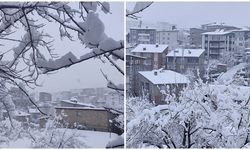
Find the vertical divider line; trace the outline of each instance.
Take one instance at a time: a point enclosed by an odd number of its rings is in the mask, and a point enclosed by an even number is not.
[[[126,88],[126,73],[127,75],[126,68],[126,49],[127,45],[126,36],[126,0],[123,0],[124,6],[124,27],[123,25],[124,29],[124,148],[125,150],[127,146],[126,145],[126,135],[127,131],[126,128],[127,130],[126,122],[127,124],[126,120],[127,116],[126,118],[126,101],[127,97],[126,92],[127,94],[126,90],[127,86]]]

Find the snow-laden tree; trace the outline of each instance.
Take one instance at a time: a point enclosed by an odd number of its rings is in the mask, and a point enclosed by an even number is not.
[[[100,10],[104,13],[111,13],[110,8],[110,4],[107,2],[77,2],[73,3],[65,2],[0,2],[0,14],[1,18],[0,23],[0,43],[2,47],[0,54],[0,79],[4,81],[7,84],[11,84],[17,86],[28,95],[25,89],[19,85],[23,82],[26,86],[33,87],[34,85],[38,85],[37,80],[40,74],[48,74],[60,69],[72,66],[92,58],[107,59],[121,74],[123,77],[124,71],[114,62],[118,59],[124,61],[124,46],[123,41],[117,41],[108,36],[105,32],[105,27],[102,21],[99,17]],[[70,40],[79,40],[84,45],[78,49],[91,49],[91,52],[86,53],[81,56],[76,56],[71,52],[59,57],[54,53],[53,44],[54,37],[47,33],[44,29],[46,25],[51,23],[58,26],[58,33],[61,38],[66,38]],[[122,92],[123,88],[118,87],[110,80],[108,80],[108,87]],[[7,49],[9,45],[14,45],[8,49]],[[78,37],[74,37],[75,34]]]
[[[170,103],[166,105],[161,105],[144,109],[136,116],[129,119],[127,126],[127,145],[130,147],[148,147],[171,148],[238,148],[247,147],[249,144],[249,122],[250,124],[249,115],[250,111],[249,107],[250,96],[249,87],[230,85],[216,85],[206,84],[199,81],[193,85],[189,85],[183,92],[178,101],[170,100]],[[128,101],[136,101],[135,99],[128,99]],[[141,101],[138,97],[137,101]]]
[[[1,148],[12,147],[16,147],[21,145],[17,142],[15,142],[19,140],[27,143],[22,143],[20,144],[28,146],[28,148],[88,148],[85,141],[83,136],[79,134],[78,130],[69,129],[65,128],[57,128],[60,127],[57,121],[55,120],[49,120],[44,128],[29,127],[25,128],[24,129],[21,123],[15,120],[14,119],[12,123],[8,120],[4,120],[0,122],[0,146]],[[14,143],[18,144],[20,145],[10,145]],[[15,127],[14,131],[12,127],[13,126]]]
[[[124,61],[124,45],[123,40],[117,41],[110,37],[105,32],[105,27],[103,22],[98,13],[112,13],[109,2],[18,2],[0,2],[0,92],[0,102],[1,112],[4,108],[9,116],[9,120],[0,121],[0,131],[1,129],[0,143],[6,143],[24,138],[28,141],[32,141],[30,147],[39,148],[79,148],[84,145],[83,141],[77,139],[77,132],[73,134],[62,131],[53,124],[49,127],[42,129],[34,127],[30,124],[25,128],[11,116],[15,108],[9,95],[8,90],[10,86],[17,86],[23,92],[42,114],[47,115],[45,111],[44,113],[29,96],[27,88],[32,88],[39,85],[38,78],[43,74],[49,74],[61,69],[66,68],[93,58],[101,59],[103,63],[105,59],[120,72],[122,78],[124,73],[122,68],[117,64],[117,60]],[[78,48],[83,51],[82,56],[75,56],[71,51],[63,55],[55,53],[55,49],[60,52],[54,45],[54,40],[59,37],[62,40],[69,40],[73,42],[81,42],[83,46]],[[112,77],[108,77],[103,71],[104,76],[107,80],[107,86],[123,94],[123,87],[119,87],[112,81]],[[56,37],[46,30],[51,25],[57,28],[58,37]]]

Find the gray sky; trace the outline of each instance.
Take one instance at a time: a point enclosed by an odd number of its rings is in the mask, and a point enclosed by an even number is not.
[[[34,91],[43,91],[54,92],[64,90],[75,89],[79,88],[100,87],[106,87],[107,82],[100,72],[100,68],[116,83],[123,83],[123,76],[112,66],[108,62],[104,64],[98,59],[93,59],[77,64],[65,69],[62,69],[54,74],[50,75],[44,75],[40,77],[40,82],[43,82],[43,87],[37,87]],[[105,14],[101,11],[99,14],[100,19],[104,22],[105,26],[105,33],[110,37],[116,40],[123,40],[124,34],[124,28],[123,23],[124,25],[123,15],[124,9],[123,2],[111,2],[111,10],[112,14]],[[75,55],[89,52],[89,50],[86,50],[84,46],[80,44],[79,40],[75,42],[71,42],[67,39],[60,42],[60,38],[56,38],[54,46],[55,52],[60,53],[66,53],[71,50]],[[58,34],[58,26],[49,26],[50,34],[54,35]],[[118,64],[123,68],[123,62],[118,60]]]
[[[227,24],[243,27],[244,26],[250,26],[250,19],[248,19],[250,12],[250,2],[154,2],[151,6],[138,15],[144,20],[154,22],[160,21],[164,21],[178,25],[178,27],[187,28],[194,27],[198,27],[202,24],[213,22],[219,22],[219,23],[223,22]],[[131,3],[127,3],[127,8],[130,9],[133,7],[134,3],[130,2]]]

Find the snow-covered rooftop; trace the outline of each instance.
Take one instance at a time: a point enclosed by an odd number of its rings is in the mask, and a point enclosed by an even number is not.
[[[146,59],[146,57],[136,55],[129,53],[125,55],[128,56],[129,56],[142,59]]]
[[[217,30],[210,32],[201,33],[204,35],[223,35],[231,33],[233,31],[226,31],[223,29],[219,30],[221,29],[217,29]]]
[[[250,31],[250,29],[246,28],[243,28],[239,29],[232,30],[230,31],[237,32],[241,32]]]
[[[200,57],[200,55],[206,50],[202,49],[176,49],[174,50],[173,50],[167,54],[167,56],[178,57]]]
[[[78,106],[87,107],[95,108],[97,106],[95,106],[91,104],[78,102],[79,101],[65,100],[60,100],[63,102],[71,104],[77,104]]]
[[[144,27],[132,27],[129,29],[134,29],[141,30],[139,29],[146,30],[144,29],[152,30],[156,30],[156,28],[154,27],[142,26]]]
[[[93,108],[89,107],[69,107],[57,106],[59,107],[55,107],[55,109],[76,109],[80,110],[78,109],[83,110],[106,110],[106,109],[102,107],[98,107],[97,109],[97,107]]]
[[[134,48],[131,52],[135,52],[146,53],[161,53],[166,49],[168,48],[168,45],[158,44],[139,44],[138,46]]]
[[[147,79],[154,84],[158,85],[163,84],[184,84],[189,83],[189,81],[187,77],[179,73],[169,70],[153,70],[151,71],[140,71],[139,73]]]
[[[226,23],[212,22],[214,23],[204,24],[202,25],[209,26],[231,26],[233,25],[225,24]]]

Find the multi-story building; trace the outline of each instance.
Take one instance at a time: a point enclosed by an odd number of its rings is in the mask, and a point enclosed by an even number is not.
[[[161,44],[166,44],[168,45],[170,50],[172,50],[178,47],[178,32],[180,31],[176,30],[159,30],[158,32],[157,30],[156,37],[156,43]]]
[[[150,44],[140,44],[131,51],[134,55],[145,57],[145,70],[151,70],[156,69],[165,68],[165,64],[166,58],[165,60],[166,55],[168,52],[168,45]]]
[[[190,82],[187,77],[179,73],[170,70],[166,70],[160,69],[159,70],[145,71],[140,71],[139,73],[139,77],[140,85],[147,95],[150,101],[155,104],[157,105],[162,104],[166,104],[167,100],[167,96],[174,96],[178,97],[180,93],[181,90]]]
[[[207,31],[199,28],[190,28],[190,46],[194,48],[201,48],[202,46],[202,33],[206,32]]]
[[[221,23],[213,22],[215,23],[210,23],[201,25],[201,29],[208,31],[214,31],[219,29],[222,30],[220,29],[228,30],[232,30],[241,29],[239,28],[234,26],[228,25],[224,24],[226,23]]]
[[[146,57],[139,56],[131,54],[126,54],[126,76],[127,90],[128,94],[131,94],[135,96],[138,96],[140,90],[139,88],[138,75],[138,71],[142,71],[145,70],[145,61]]]
[[[205,50],[203,49],[177,49],[168,53],[166,57],[166,69],[175,71],[177,72],[184,73],[188,71],[192,71],[192,72],[196,73],[197,70],[199,70],[201,75],[204,73],[204,66],[205,56],[204,54]]]
[[[246,48],[245,51],[244,55],[245,53],[244,59],[245,64],[246,62],[246,76],[248,79],[248,85],[250,85],[250,48]]]
[[[178,46],[181,47],[186,48],[190,48],[190,31],[185,29],[177,29],[179,30],[178,35]]]
[[[234,65],[243,62],[244,52],[245,48],[247,48],[250,44],[250,30],[248,29],[238,29],[236,30],[226,30],[228,31],[222,30],[218,30],[211,32],[206,32],[201,35],[203,35],[202,39],[203,41],[202,45],[203,47],[206,51],[206,56],[210,55],[209,56],[209,58],[216,59],[225,59],[225,63]],[[233,62],[226,62],[228,61],[232,61],[233,59]]]
[[[210,59],[219,59],[229,54],[235,50],[234,45],[234,34],[230,31],[221,30],[217,30],[215,31],[202,33],[202,48],[205,49],[205,56]]]
[[[235,47],[234,55],[236,63],[237,64],[243,62],[244,53],[246,42],[246,38],[247,38],[245,34],[246,34],[246,31],[244,30],[235,30],[231,32],[235,33],[234,34],[234,49]]]
[[[215,31],[218,30],[222,30],[222,29],[226,31],[231,30],[236,30],[240,28],[238,28],[230,25],[226,25],[222,23],[220,24],[219,24],[215,22],[216,23],[212,23],[206,24],[201,25],[201,28],[190,28],[190,44],[192,48],[202,48],[202,33]]]
[[[127,40],[131,43],[142,44],[155,44],[156,42],[156,29],[154,28],[150,28],[146,26],[147,27],[131,28],[130,27],[129,40]]]

